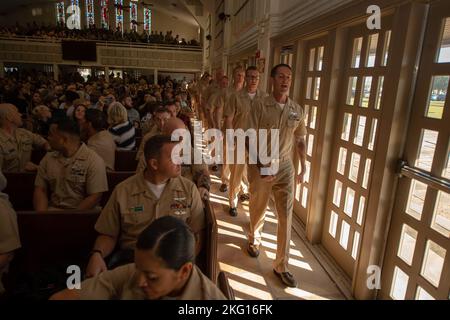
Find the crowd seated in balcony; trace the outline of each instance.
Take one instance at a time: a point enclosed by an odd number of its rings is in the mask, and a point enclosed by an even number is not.
[[[33,23],[28,23],[24,26],[17,23],[15,26],[10,27],[6,26],[0,27],[0,36],[9,36],[7,37],[19,36],[34,37],[48,39],[62,39],[85,40],[110,41],[117,41],[156,44],[170,45],[187,46],[200,46],[200,43],[194,39],[188,41],[178,35],[174,36],[172,31],[167,31],[165,35],[161,32],[155,31],[150,32],[146,31],[139,33],[133,30],[129,31],[127,30],[122,32],[118,30],[99,28],[93,25],[88,28],[78,29],[70,29],[63,25],[39,25],[35,22]]]

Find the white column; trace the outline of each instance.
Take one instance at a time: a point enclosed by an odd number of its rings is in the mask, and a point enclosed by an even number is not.
[[[109,73],[110,71],[108,66],[105,66],[105,80],[108,84],[109,82]]]
[[[157,84],[158,82],[158,69],[155,68],[154,71],[154,84]]]
[[[59,79],[59,70],[60,72],[58,64],[53,64],[53,74],[54,80],[58,81]]]

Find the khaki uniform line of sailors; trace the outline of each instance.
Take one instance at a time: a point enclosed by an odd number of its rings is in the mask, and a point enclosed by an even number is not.
[[[275,67],[272,75],[274,86],[274,93],[269,96],[257,91],[253,98],[246,89],[234,92],[224,91],[219,99],[223,102],[212,104],[223,109],[223,115],[230,120],[234,129],[279,129],[279,159],[275,159],[280,169],[272,176],[261,176],[261,165],[248,164],[248,180],[250,187],[250,220],[248,253],[254,257],[258,256],[265,214],[269,199],[273,197],[278,220],[277,229],[277,248],[276,257],[273,263],[274,271],[287,286],[298,285],[288,269],[289,247],[291,232],[295,178],[302,183],[305,166],[304,138],[306,131],[303,108],[287,97],[292,74],[289,66],[283,65]],[[147,170],[139,172],[121,183],[116,187],[97,221],[95,228],[101,234],[115,238],[121,249],[135,249],[135,244],[139,234],[153,221],[163,216],[172,216],[186,222],[195,234],[199,234],[205,226],[204,209],[199,191],[193,182],[180,176],[169,177],[165,181],[165,186],[159,196],[155,195],[146,176]],[[48,153],[41,162],[36,179],[35,186],[51,190],[50,207],[73,209],[88,195],[107,191],[106,170],[104,161],[83,143],[71,157],[63,157],[61,153]],[[11,206],[3,201],[0,193],[0,205],[4,207],[0,216],[0,227],[8,229],[0,231],[0,253],[14,250],[20,246],[17,235],[17,224],[13,225],[16,217],[8,211]],[[130,265],[96,277],[90,285],[94,291],[99,290],[99,295],[103,295],[105,291],[113,290],[116,277],[133,277],[134,267]],[[237,206],[235,198],[244,175],[246,165],[231,165],[230,196],[230,208]],[[294,146],[300,156],[302,172],[298,177],[294,172],[293,157]],[[199,285],[205,281],[200,272],[194,267],[190,281]],[[247,76],[255,77],[255,69],[247,71]],[[122,297],[135,297],[124,289]],[[29,140],[44,145],[42,141],[30,137]],[[97,241],[93,251],[100,252],[103,259],[102,250],[97,250]],[[3,234],[10,235],[7,240],[2,238]],[[199,297],[186,293],[186,297]],[[158,139],[159,135],[149,139]],[[170,159],[170,153],[165,156]]]

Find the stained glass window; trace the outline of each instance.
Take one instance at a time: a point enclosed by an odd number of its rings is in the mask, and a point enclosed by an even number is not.
[[[67,12],[68,16],[67,23],[67,27],[71,29],[81,29],[81,13],[79,4],[79,0],[71,0]]]
[[[60,24],[65,25],[65,14],[64,1],[61,1],[56,3],[56,18],[57,24]]]
[[[151,30],[151,24],[152,12],[150,8],[144,7],[144,30],[150,32]]]
[[[86,16],[87,26],[92,26],[95,24],[94,11],[94,5],[93,0],[86,0]]]
[[[101,22],[102,28],[107,29],[109,28],[109,17],[108,0],[101,0]]]
[[[115,8],[116,18],[116,30],[121,30],[119,31],[123,32],[123,0],[115,0],[115,4],[116,10]]]
[[[137,20],[138,20],[137,16],[138,8],[137,3],[133,2],[131,2],[130,5],[130,30],[138,31],[137,30]]]

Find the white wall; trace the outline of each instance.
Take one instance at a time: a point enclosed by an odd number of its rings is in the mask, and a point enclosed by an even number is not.
[[[180,39],[184,38],[188,41],[194,39],[199,40],[198,31],[198,27],[173,18],[174,17],[164,14],[166,13],[159,12],[155,10],[152,16],[152,29],[159,32],[162,31],[164,35],[167,31],[172,30],[174,38],[178,34]]]

